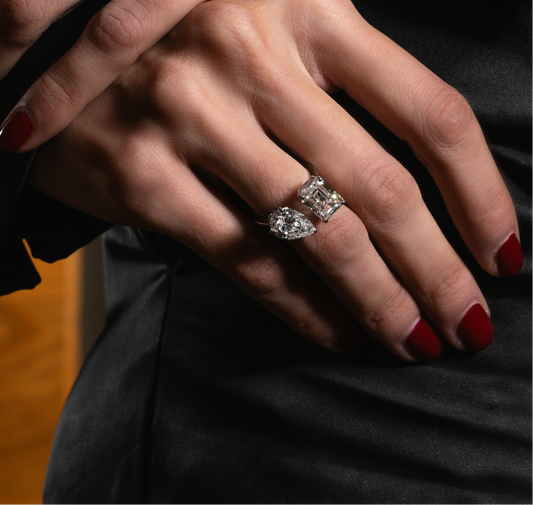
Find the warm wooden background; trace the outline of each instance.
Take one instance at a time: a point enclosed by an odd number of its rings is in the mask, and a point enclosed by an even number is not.
[[[0,298],[0,503],[41,503],[43,482],[54,430],[63,404],[78,371],[80,360],[80,323],[82,260],[82,252],[78,252],[66,260],[50,265],[38,261],[37,267],[44,281],[35,290],[19,292]]]

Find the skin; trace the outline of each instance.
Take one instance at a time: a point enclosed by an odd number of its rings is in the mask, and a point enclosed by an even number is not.
[[[24,150],[31,149],[43,143],[63,129],[79,114],[86,104],[93,100],[144,52],[160,39],[202,0],[111,0],[90,22],[77,42],[63,57],[37,80],[15,108],[23,107],[30,113],[36,127],[33,135]],[[0,0],[0,79],[4,77],[26,51],[52,23],[62,17],[85,0]]]
[[[130,66],[59,135],[40,149],[30,180],[35,187],[65,203],[104,220],[167,234],[188,246],[307,339],[337,352],[364,338],[358,324],[401,359],[414,361],[403,343],[423,314],[450,345],[463,350],[455,330],[470,306],[479,302],[488,313],[488,306],[471,273],[443,235],[425,205],[413,177],[328,95],[340,87],[410,146],[435,179],[457,227],[477,261],[488,272],[496,276],[495,253],[510,234],[519,232],[511,199],[495,165],[470,106],[462,96],[363,19],[348,0],[215,0],[199,5],[163,38]],[[253,214],[265,218],[275,207],[288,206],[310,214],[297,199],[297,189],[308,179],[307,167],[323,176],[347,202],[326,224],[313,220],[319,233],[288,244],[271,236],[254,222]],[[49,105],[32,87],[21,103],[34,119]],[[23,150],[34,147],[46,136],[41,121],[36,119],[38,132]],[[51,132],[74,117],[68,106],[63,121],[54,122]],[[250,213],[235,204],[235,193],[250,207]],[[292,158],[278,145],[287,147],[296,157]]]

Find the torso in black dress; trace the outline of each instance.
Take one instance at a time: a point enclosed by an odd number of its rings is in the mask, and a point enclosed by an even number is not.
[[[455,231],[432,180],[407,147],[340,92],[335,98],[417,177],[427,203],[447,236],[473,271],[490,305],[496,340],[487,351],[466,354],[449,348],[438,361],[416,365],[403,363],[376,344],[357,357],[332,354],[302,339],[185,247],[165,237],[119,226],[106,233],[106,285],[109,314],[107,328],[88,358],[64,410],[56,436],[46,484],[45,501],[57,503],[122,502],[225,503],[531,503],[531,234],[530,5],[526,2],[508,2],[496,6],[480,1],[477,15],[457,1],[440,5],[414,1],[364,0],[356,4],[362,15],[467,97],[481,123],[497,163],[512,194],[519,216],[525,261],[521,274],[509,279],[492,278],[475,264]]]

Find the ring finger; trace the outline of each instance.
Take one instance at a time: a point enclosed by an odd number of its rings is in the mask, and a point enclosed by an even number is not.
[[[406,360],[436,358],[442,350],[440,341],[422,315],[416,302],[387,266],[370,241],[366,228],[357,215],[343,206],[328,224],[315,220],[318,233],[290,243],[367,330],[398,356]],[[258,215],[266,216],[277,207],[287,206],[311,214],[296,198],[297,189],[308,179],[309,174],[303,166],[283,151],[267,137],[261,127],[250,118],[246,121],[241,118],[237,119],[234,108],[221,122],[225,128],[209,136],[217,139],[201,157],[200,164],[207,167],[237,192]],[[248,123],[248,128],[241,126]]]
[[[309,77],[302,74],[296,91],[287,89],[284,93],[284,106],[271,114],[272,107],[262,107],[265,125],[293,152],[314,167],[346,200],[349,206],[361,219],[386,262],[399,277],[441,334],[453,345],[461,349],[481,350],[492,342],[492,329],[485,300],[471,273],[447,241],[425,205],[415,181],[409,173],[392,157],[328,95],[319,88]],[[312,109],[308,107],[309,102],[314,104]]]

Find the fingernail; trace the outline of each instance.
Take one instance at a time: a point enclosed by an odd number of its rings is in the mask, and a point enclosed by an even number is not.
[[[429,324],[422,317],[420,319],[403,344],[406,350],[416,359],[422,361],[427,361],[435,359],[439,357],[443,350],[442,342]]]
[[[521,269],[523,262],[523,256],[520,244],[514,232],[501,247],[496,254],[496,261],[498,272],[500,276],[507,277],[517,274]]]
[[[463,317],[457,328],[457,336],[465,348],[470,351],[479,351],[485,349],[492,343],[494,334],[493,326],[489,317],[481,305],[477,303],[470,308]]]
[[[7,151],[19,151],[29,139],[32,133],[34,126],[29,116],[24,111],[18,111],[12,115],[4,125],[0,133],[0,147]]]

